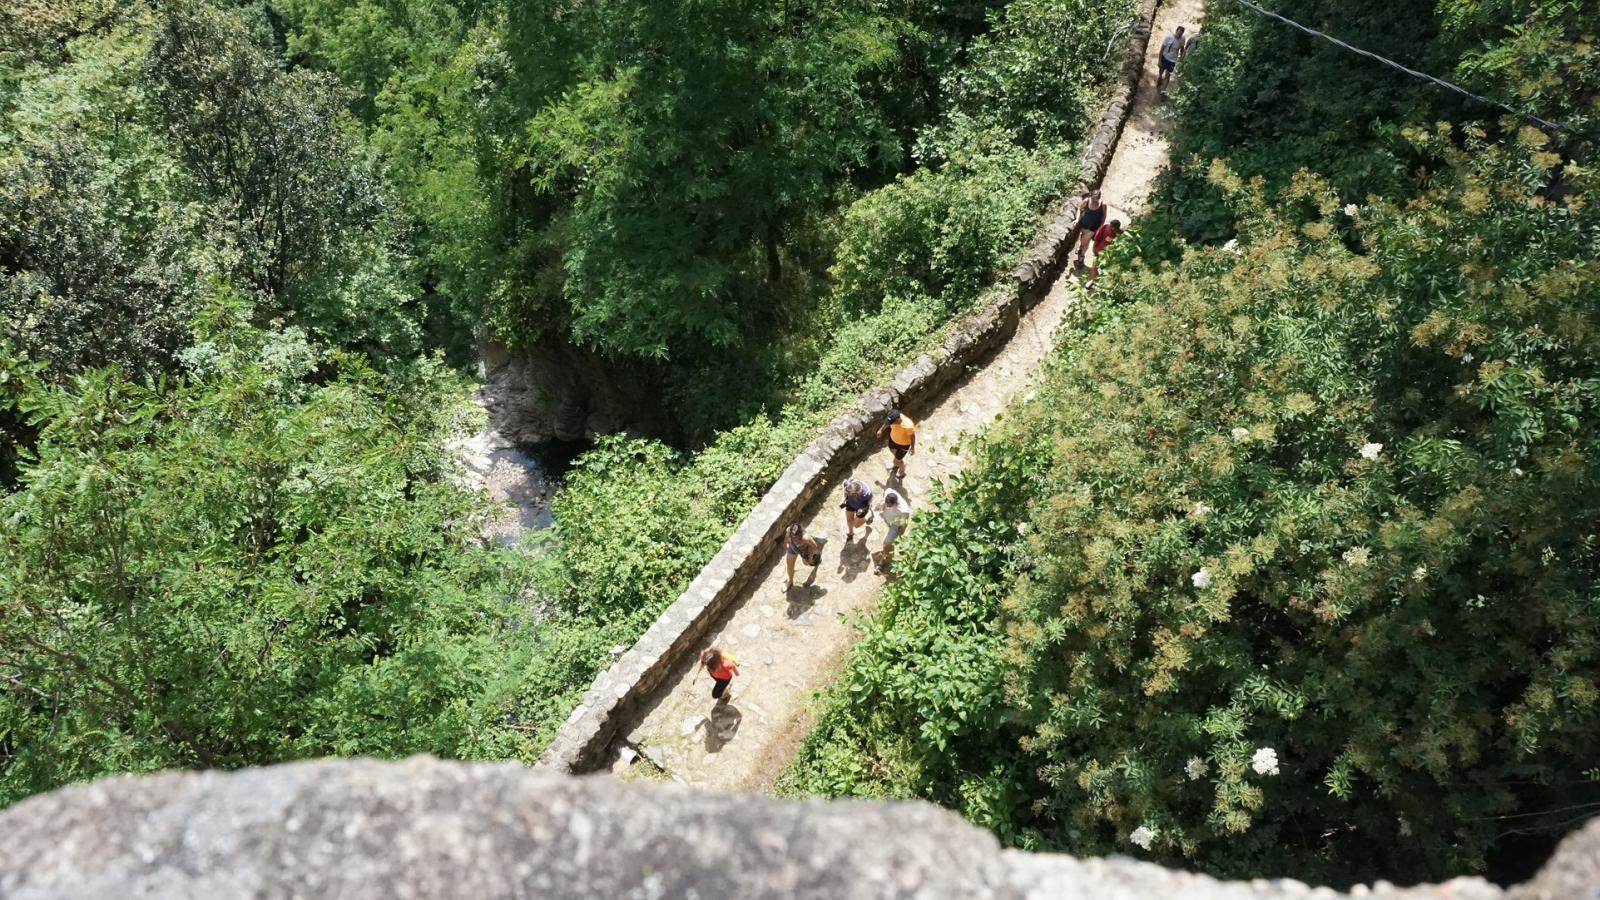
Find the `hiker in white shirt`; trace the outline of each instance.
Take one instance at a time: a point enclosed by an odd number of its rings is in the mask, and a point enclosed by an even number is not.
[[[1164,97],[1167,86],[1178,61],[1185,54],[1186,44],[1184,39],[1185,27],[1177,26],[1173,33],[1164,38],[1161,47],[1158,66],[1157,91]]]
[[[874,570],[876,574],[883,574],[889,566],[893,551],[893,545],[897,538],[906,531],[910,523],[911,510],[906,499],[893,489],[886,489],[883,503],[878,516],[887,528],[882,546],[882,554]]]

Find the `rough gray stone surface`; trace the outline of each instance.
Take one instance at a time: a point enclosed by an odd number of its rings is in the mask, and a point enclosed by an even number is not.
[[[616,376],[599,356],[580,349],[551,344],[515,354],[489,340],[480,344],[481,385],[475,397],[487,414],[487,431],[492,449],[545,443],[552,440],[580,440],[630,427],[641,427],[647,431],[657,431],[664,423],[654,421],[644,391]]]
[[[1592,820],[1583,828],[1565,838],[1555,853],[1534,879],[1509,891],[1510,900],[1600,900],[1600,817]]]
[[[31,798],[0,814],[0,896],[10,900],[80,900],[135,897],[192,900],[496,900],[500,898],[818,900],[877,898],[989,900],[1291,900],[1353,896],[1402,900],[1499,900],[1504,894],[1478,878],[1401,890],[1382,883],[1343,894],[1286,880],[1227,883],[1122,857],[1087,859],[1001,850],[992,836],[927,803],[802,802],[537,773],[518,766],[453,763],[416,756],[405,761],[325,760],[229,773],[175,773],[108,779]],[[1563,845],[1562,858],[1575,864],[1555,873],[1559,858],[1528,889],[1551,876],[1554,893],[1510,896],[1592,897],[1599,832],[1592,826]]]

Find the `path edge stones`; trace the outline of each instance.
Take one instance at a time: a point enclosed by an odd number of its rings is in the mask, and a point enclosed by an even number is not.
[[[606,765],[605,752],[622,724],[632,716],[688,654],[697,652],[705,635],[755,578],[783,532],[827,485],[865,450],[884,414],[891,408],[915,408],[961,377],[968,368],[1005,343],[1015,332],[1023,312],[1037,304],[1057,278],[1069,255],[1069,232],[1076,217],[1076,204],[1068,201],[1035,239],[1015,269],[987,292],[984,307],[960,320],[937,349],[923,354],[833,420],[798,455],[695,579],[628,650],[595,680],[534,765],[536,770],[583,774]],[[1082,159],[1083,181],[1089,187],[1098,186],[1105,173],[1137,91],[1158,0],[1139,0],[1130,33],[1119,83]]]

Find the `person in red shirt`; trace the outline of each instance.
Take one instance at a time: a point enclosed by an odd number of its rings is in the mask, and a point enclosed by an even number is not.
[[[1119,220],[1113,219],[1096,230],[1093,235],[1092,240],[1094,259],[1091,269],[1091,281],[1096,280],[1099,275],[1098,262],[1101,252],[1118,236],[1122,233],[1122,226]]]
[[[699,657],[699,664],[696,668],[692,684],[697,682],[702,667],[709,672],[714,682],[712,697],[720,701],[727,700],[726,692],[734,676],[738,674],[739,662],[735,657],[712,646],[703,651]]]

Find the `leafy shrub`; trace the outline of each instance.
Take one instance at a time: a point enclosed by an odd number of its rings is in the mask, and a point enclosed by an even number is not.
[[[938,147],[942,163],[920,169],[860,198],[845,213],[834,267],[836,301],[849,310],[873,311],[881,304],[932,299],[941,318],[971,302],[999,265],[1037,230],[1039,211],[1048,199],[1059,196],[1078,171],[1064,147],[1054,146],[1035,154],[1017,145],[1012,135],[993,126],[986,127],[965,116],[956,116],[946,128],[930,130],[930,144]]]
[[[904,588],[896,587],[793,774],[795,789],[857,792],[875,766],[906,774],[901,788],[957,807],[1014,842],[1089,853],[1128,852],[1233,877],[1284,875],[1336,883],[1379,877],[1419,881],[1479,870],[1509,832],[1560,834],[1597,790],[1583,773],[1596,750],[1600,635],[1593,615],[1600,561],[1593,535],[1600,513],[1596,409],[1594,222],[1580,194],[1554,204],[1539,195],[1562,158],[1531,128],[1518,147],[1412,132],[1411,139],[1452,166],[1411,204],[1349,203],[1319,178],[1298,177],[1274,205],[1219,163],[1210,176],[1242,229],[1239,247],[1189,252],[1176,269],[1135,271],[1108,285],[1127,305],[1072,352],[1013,420],[985,443],[979,462],[907,549]],[[1581,191],[1593,184],[1592,171],[1569,163],[1562,177]],[[1353,219],[1365,243],[1352,252],[1340,230]]]
[[[204,281],[195,271],[211,261],[203,242],[205,215],[181,197],[181,178],[167,145],[152,122],[138,68],[150,40],[116,28],[111,34],[72,42],[71,58],[54,70],[35,66],[19,79],[0,145],[0,328],[17,350],[36,360],[50,360],[54,371],[68,373],[95,366],[118,365],[141,375],[169,370],[189,334],[189,322],[204,298]]]
[[[947,88],[959,106],[1016,133],[1023,146],[1036,147],[1074,141],[1100,110],[1091,108],[1095,84],[1104,82],[1122,57],[1118,47],[1110,44],[1132,20],[1132,4],[1117,2],[1088,3],[1081,0],[1014,0],[988,12],[990,30],[971,41],[968,64],[954,73]]]
[[[532,652],[520,558],[486,546],[477,535],[481,509],[448,479],[441,430],[385,397],[383,379],[357,360],[335,355],[323,384],[304,380],[321,355],[294,330],[266,334],[247,328],[245,308],[231,303],[208,311],[208,330],[189,357],[194,377],[141,386],[114,369],[93,369],[53,387],[7,365],[7,395],[38,432],[15,491],[0,500],[0,766],[0,805],[60,784],[112,772],[191,766],[235,766],[330,754],[396,756],[419,751],[458,757],[527,756],[526,736],[506,725]],[[462,395],[459,382],[434,368],[413,380],[450,385],[451,391],[428,391],[430,408]]]

